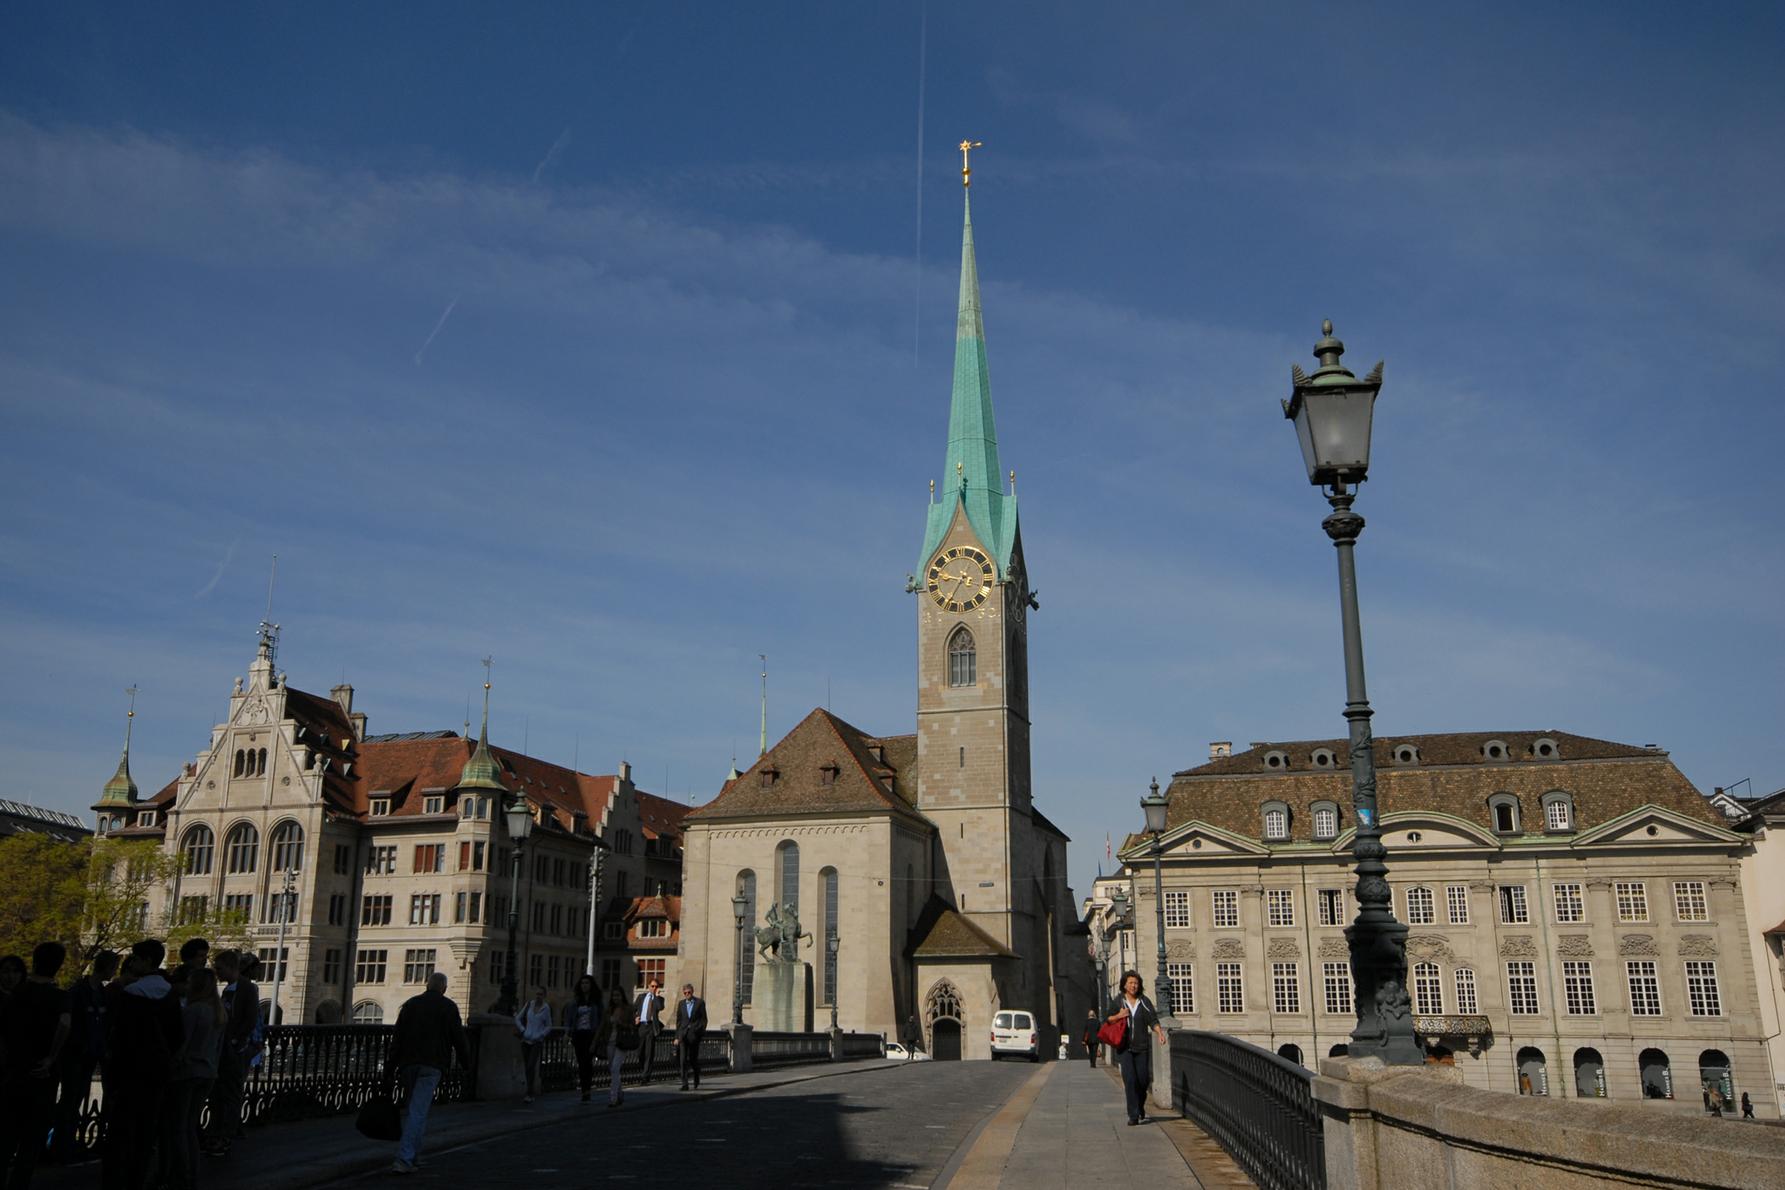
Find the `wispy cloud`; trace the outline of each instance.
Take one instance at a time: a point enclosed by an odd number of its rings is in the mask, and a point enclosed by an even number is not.
[[[194,599],[204,599],[210,596],[217,586],[233,557],[239,543],[239,538],[231,541],[224,556],[218,564],[216,569],[209,581],[194,594]]]
[[[420,365],[426,352],[442,329],[458,304],[459,296],[455,295],[448,304],[438,319],[422,344],[413,357],[416,365]]]

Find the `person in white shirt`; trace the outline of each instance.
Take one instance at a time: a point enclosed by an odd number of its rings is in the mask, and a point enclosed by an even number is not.
[[[1123,974],[1120,985],[1121,991],[1107,1019],[1124,1022],[1124,1038],[1117,1050],[1117,1059],[1123,1078],[1129,1126],[1145,1122],[1146,1099],[1151,1083],[1151,1043],[1154,1036],[1162,1046],[1168,1040],[1152,1004],[1144,995],[1144,982],[1138,972],[1131,970]]]
[[[637,1026],[640,1039],[640,1057],[642,1073],[639,1085],[648,1085],[652,1076],[655,1041],[663,1027],[660,1018],[664,1005],[660,980],[654,975],[649,978],[645,991],[636,998],[633,1007],[633,1020]]]
[[[539,1092],[540,1067],[544,1041],[553,1033],[552,1011],[546,1001],[546,989],[542,986],[535,989],[534,998],[522,1006],[515,1016],[515,1027],[521,1040],[526,1083],[525,1103],[532,1103]]]

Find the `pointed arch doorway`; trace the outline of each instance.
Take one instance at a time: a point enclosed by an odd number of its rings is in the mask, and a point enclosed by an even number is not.
[[[926,998],[925,1015],[931,1038],[930,1052],[933,1059],[939,1061],[957,1061],[963,1058],[963,1033],[964,1018],[960,993],[948,979],[942,979],[932,986]]]

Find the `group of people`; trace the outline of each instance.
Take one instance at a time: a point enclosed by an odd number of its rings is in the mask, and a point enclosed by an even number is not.
[[[194,938],[181,945],[176,966],[165,969],[166,949],[161,941],[145,938],[123,955],[103,950],[92,956],[87,971],[66,989],[57,982],[68,955],[62,943],[47,940],[34,948],[28,969],[18,956],[0,957],[0,1167],[9,1190],[26,1187],[45,1152],[58,1160],[75,1161],[87,1157],[78,1134],[97,1071],[105,1108],[101,1179],[104,1190],[189,1190],[196,1185],[200,1151],[223,1153],[240,1134],[242,1096],[247,1073],[258,1060],[265,1033],[255,977],[261,960],[250,952],[222,951],[212,955],[205,939]],[[200,1118],[209,1104],[210,1133],[200,1137]]]

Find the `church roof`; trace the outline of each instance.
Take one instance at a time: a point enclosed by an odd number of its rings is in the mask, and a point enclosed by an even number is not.
[[[889,811],[916,814],[909,801],[915,790],[915,737],[871,737],[822,708],[813,710],[741,775],[725,783],[716,799],[688,813],[685,819],[695,821],[747,817],[791,816],[800,814]]]
[[[924,572],[953,521],[957,508],[963,508],[975,534],[996,563],[1000,580],[1006,576],[1017,537],[1017,507],[1014,492],[1006,494],[999,456],[986,357],[985,337],[969,200],[965,205],[955,359],[945,471],[938,488],[942,498],[930,504],[922,553],[916,573]]]
[[[693,808],[677,801],[640,792],[636,797],[642,832],[646,838],[676,840],[681,834],[681,821]]]
[[[992,937],[955,908],[934,895],[926,905],[911,933],[914,942],[910,948],[910,956],[917,958],[969,958],[988,957],[1015,958],[1015,953]]]
[[[1724,826],[1720,816],[1662,751],[1551,730],[1453,733],[1380,737],[1373,742],[1381,814],[1417,810],[1441,812],[1493,830],[1489,796],[1503,791],[1519,798],[1521,821],[1542,830],[1544,792],[1564,790],[1573,798],[1575,832],[1591,830],[1643,805],[1657,805],[1698,821]],[[1311,805],[1326,800],[1340,807],[1341,831],[1351,827],[1351,785],[1347,740],[1328,740],[1254,743],[1247,749],[1174,774],[1168,790],[1167,830],[1196,820],[1250,839],[1262,839],[1262,803],[1285,802],[1290,812],[1290,842],[1313,842]],[[1406,764],[1396,760],[1404,745],[1415,750]],[[1123,850],[1146,837],[1131,834]],[[1332,754],[1326,765],[1315,762],[1320,753]],[[1498,744],[1501,758],[1490,757],[1490,746]]]

